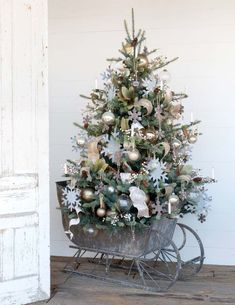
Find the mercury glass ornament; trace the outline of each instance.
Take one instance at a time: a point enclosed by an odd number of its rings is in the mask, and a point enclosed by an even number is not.
[[[122,212],[128,212],[130,209],[132,205],[131,199],[130,199],[128,195],[122,194],[118,197],[117,202],[117,208]]]
[[[84,225],[83,230],[86,235],[93,236],[95,237],[98,233],[98,230],[95,225],[90,224],[90,225],[85,226]]]
[[[128,158],[132,161],[138,161],[140,158],[140,153],[137,149],[133,149],[127,152],[128,156]]]
[[[172,142],[172,146],[177,149],[181,146],[181,142],[177,139],[174,139]]]
[[[193,134],[189,136],[188,141],[190,144],[193,144],[197,142],[197,136]]]
[[[102,117],[102,121],[106,124],[108,125],[112,125],[115,121],[115,115],[110,111],[106,111],[108,112],[103,113]]]
[[[172,196],[171,194],[168,200],[171,205],[175,207],[176,206],[178,205],[179,201],[179,197],[173,193]]]
[[[86,138],[82,136],[77,136],[76,141],[78,146],[83,147],[84,147],[84,146],[86,143]]]
[[[106,213],[106,210],[103,208],[98,208],[96,212],[97,216],[100,217],[104,217]]]
[[[145,132],[146,138],[151,141],[155,141],[157,138],[157,132],[150,129],[147,129]]]
[[[164,70],[160,72],[159,76],[162,81],[165,82],[169,82],[171,80],[171,76],[169,72],[168,71],[164,69]]]
[[[94,190],[90,188],[85,188],[81,190],[81,196],[82,200],[86,201],[87,202],[91,202],[94,198]]]

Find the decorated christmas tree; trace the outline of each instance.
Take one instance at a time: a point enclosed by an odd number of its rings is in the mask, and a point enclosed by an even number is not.
[[[181,217],[187,213],[194,213],[202,223],[205,219],[208,212],[208,203],[210,199],[206,194],[205,184],[215,181],[210,178],[201,176],[199,170],[193,168],[189,163],[192,145],[197,141],[199,133],[196,127],[199,121],[192,121],[186,125],[182,123],[182,117],[184,110],[183,102],[187,95],[183,93],[175,93],[169,86],[170,73],[165,69],[167,65],[177,59],[169,60],[165,57],[156,55],[156,50],[149,51],[145,45],[145,32],[141,30],[135,32],[133,11],[131,32],[125,22],[126,37],[120,50],[120,57],[108,59],[109,64],[107,70],[102,73],[103,87],[94,89],[89,96],[81,96],[89,100],[82,124],[75,124],[79,129],[78,134],[72,138],[73,148],[79,155],[77,160],[67,160],[65,167],[65,176],[69,178],[67,186],[63,192],[64,211],[75,222],[85,226],[91,224],[95,225],[99,228],[105,228],[131,226],[148,226],[155,220],[164,217],[170,218]]]

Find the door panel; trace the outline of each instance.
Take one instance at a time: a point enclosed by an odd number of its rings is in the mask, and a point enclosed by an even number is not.
[[[0,0],[0,135],[0,305],[24,304],[48,298],[50,293],[49,235],[49,185],[48,136],[49,132],[48,115],[47,58],[47,0]]]

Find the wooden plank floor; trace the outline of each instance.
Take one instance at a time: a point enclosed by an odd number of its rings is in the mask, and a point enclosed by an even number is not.
[[[189,281],[179,281],[166,293],[150,293],[143,290],[124,287],[117,284],[112,284],[94,279],[74,275],[65,281],[68,275],[61,271],[66,262],[66,258],[52,257],[52,297],[49,301],[30,304],[33,305],[41,305],[45,304],[54,305],[180,305],[216,305],[235,304],[235,266],[220,266],[208,265],[204,267],[200,274]]]

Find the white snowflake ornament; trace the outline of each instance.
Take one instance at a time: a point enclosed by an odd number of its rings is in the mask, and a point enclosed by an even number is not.
[[[116,94],[116,90],[114,86],[112,85],[110,85],[109,87],[108,85],[107,96],[108,101],[112,101]]]
[[[159,185],[160,180],[164,182],[167,178],[167,176],[165,172],[166,168],[166,163],[159,161],[159,159],[154,159],[149,161],[146,167],[149,173],[150,178],[153,180],[154,184],[158,189]]]
[[[150,78],[145,78],[142,83],[145,88],[144,92],[144,96],[146,96],[151,92],[153,92],[157,85],[157,81],[155,76],[153,74],[148,77]]]
[[[120,144],[118,140],[117,139],[117,134],[115,133],[113,133],[110,138],[109,140],[108,137],[105,137],[106,145],[107,146],[103,147],[102,152],[112,160],[112,162],[117,162],[118,156],[120,153]]]
[[[62,204],[72,211],[73,209],[76,210],[77,213],[79,208],[80,211],[80,198],[78,189],[68,185],[63,189],[62,198]]]

